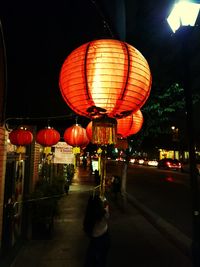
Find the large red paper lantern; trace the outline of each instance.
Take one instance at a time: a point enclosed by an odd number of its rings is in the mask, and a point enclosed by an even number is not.
[[[56,130],[54,128],[48,127],[43,129],[42,129],[37,132],[36,137],[36,142],[45,147],[50,147],[57,144],[59,142],[60,138],[60,133]]]
[[[81,126],[77,124],[74,125],[66,129],[64,133],[64,139],[66,143],[74,147],[81,147],[81,148],[85,147],[89,144],[89,140],[86,133],[86,129]]]
[[[141,129],[143,124],[143,116],[141,110],[136,111],[138,112],[133,113],[133,114],[126,117],[125,118],[117,119],[117,134],[124,138],[131,135],[138,133]]]
[[[11,143],[12,144],[18,146],[25,146],[30,144],[33,140],[33,136],[32,132],[24,128],[18,128],[20,129],[15,129],[10,132],[9,135],[9,139]]]
[[[129,115],[141,108],[146,101],[150,93],[152,79],[148,63],[141,53],[134,47],[124,42],[110,39],[104,39],[102,40],[95,40],[87,43],[74,50],[65,60],[60,71],[59,84],[62,96],[70,108],[79,115],[93,118],[105,114],[109,117],[115,117],[117,118]]]

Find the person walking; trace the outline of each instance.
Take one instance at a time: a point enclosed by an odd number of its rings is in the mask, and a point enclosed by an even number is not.
[[[85,267],[105,267],[106,265],[107,257],[110,245],[110,238],[108,226],[109,210],[109,206],[107,201],[103,201],[99,196],[95,195],[96,196],[90,196],[86,210],[83,226],[84,226],[84,230],[90,238],[89,245],[86,254]]]
[[[64,186],[64,190],[67,196],[69,193],[70,181],[68,178],[65,182]]]
[[[112,189],[112,193],[113,191],[115,201],[119,200],[118,199],[119,192],[120,194],[121,192],[121,180],[119,176],[115,175],[113,176],[112,177],[111,181]]]

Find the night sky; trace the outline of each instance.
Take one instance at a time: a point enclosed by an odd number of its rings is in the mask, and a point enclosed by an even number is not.
[[[78,0],[74,1],[70,0],[46,1],[37,0],[29,2],[24,0],[18,1],[7,1],[3,0],[0,6],[0,16],[3,29],[7,59],[7,87],[6,118],[13,117],[52,117],[70,115],[72,112],[62,98],[58,84],[60,69],[65,59],[74,49],[87,42],[95,39],[108,38],[113,38],[123,40],[137,48],[144,56],[149,63],[153,78],[152,95],[155,87],[164,88],[172,83],[176,80],[176,76],[175,72],[176,68],[176,50],[172,41],[171,32],[166,21],[166,18],[174,1],[170,0],[156,0],[152,1],[144,0]]]

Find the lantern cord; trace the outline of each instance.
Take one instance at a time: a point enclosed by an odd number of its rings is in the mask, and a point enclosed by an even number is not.
[[[75,121],[76,126],[78,123],[78,116],[76,116]]]
[[[50,126],[50,119],[48,117],[47,122],[48,129]]]
[[[106,20],[104,15],[99,6],[100,5],[98,5],[96,0],[90,0],[91,2],[95,7],[103,22],[103,25],[105,29],[107,29],[112,38],[115,39],[115,37],[111,29],[111,28]]]

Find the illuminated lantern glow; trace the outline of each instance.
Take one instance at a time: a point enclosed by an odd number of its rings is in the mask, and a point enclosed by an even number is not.
[[[115,144],[116,142],[116,137],[117,121],[115,120],[117,119],[105,117],[107,118],[97,118],[92,120],[92,141],[90,141],[94,144],[101,145]]]
[[[124,138],[131,135],[138,133],[141,129],[143,124],[143,116],[141,110],[136,111],[138,112],[133,113],[133,114],[126,117],[125,118],[117,119],[117,134]]]
[[[45,147],[50,147],[57,144],[59,142],[60,138],[60,133],[58,131],[51,127],[47,127],[47,128],[42,129],[37,132],[36,137],[36,142]]]
[[[89,145],[89,140],[86,133],[86,129],[81,126],[77,124],[74,125],[66,129],[64,133],[64,139],[66,143],[74,147],[80,147],[82,148],[87,146],[88,143]]]
[[[133,122],[133,118],[132,115],[119,119],[117,119],[117,134],[122,137],[126,137],[128,134],[131,128]]]
[[[82,45],[76,49],[67,57],[62,66],[59,79],[59,85],[62,96],[69,107],[76,113],[82,116],[93,118],[99,117],[103,115],[114,118],[120,118],[131,114],[141,108],[149,97],[152,81],[149,65],[143,55],[134,47],[122,41],[111,39],[104,39],[100,40],[95,40]]]
[[[133,114],[132,113],[133,122],[128,134],[128,136],[135,134],[137,134],[141,129],[144,121],[142,113],[139,109],[138,111]]]
[[[25,146],[30,144],[33,140],[33,136],[32,132],[28,130],[23,128],[18,128],[20,129],[15,129],[10,132],[9,135],[9,139],[11,143],[12,144],[18,146]]]
[[[86,137],[85,139],[81,145],[80,146],[81,149],[85,149],[89,143],[90,141],[87,136],[87,133],[86,135],[87,139]]]
[[[90,121],[87,126],[86,129],[86,133],[89,140],[92,141],[92,121]]]

